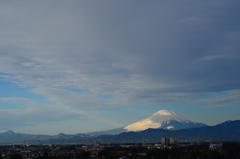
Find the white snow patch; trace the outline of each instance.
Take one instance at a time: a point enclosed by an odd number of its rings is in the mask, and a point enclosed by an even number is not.
[[[147,118],[134,123],[126,126],[126,127],[123,128],[127,130],[128,131],[140,131],[145,130],[151,128],[159,128],[164,127],[164,125],[168,124],[173,121],[178,122],[184,124],[188,124],[192,123],[196,124],[196,122],[194,122],[185,118],[182,117],[171,111],[167,110],[161,110],[155,113],[151,116]],[[168,126],[167,129],[173,129],[175,128],[174,125],[170,125],[172,126]]]
[[[155,114],[164,115],[171,115],[171,112],[167,110],[162,110],[160,111],[159,111]]]
[[[169,126],[165,129],[174,129],[174,127],[173,126]]]
[[[127,129],[127,131],[140,131],[151,128],[157,128],[161,127],[161,123],[155,123],[151,120],[148,118],[144,120],[142,120],[140,121],[132,124],[125,127],[124,129]]]

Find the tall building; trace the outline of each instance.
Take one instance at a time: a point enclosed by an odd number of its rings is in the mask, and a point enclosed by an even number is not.
[[[170,137],[169,139],[169,143],[171,144],[175,144],[174,145],[178,144],[178,138],[176,137]]]
[[[173,145],[177,145],[178,143],[178,138],[176,137],[172,137],[166,138],[168,137],[163,137],[161,141],[162,145],[167,145],[165,146]]]
[[[168,146],[169,144],[169,138],[163,137],[161,140],[162,145],[164,145]]]

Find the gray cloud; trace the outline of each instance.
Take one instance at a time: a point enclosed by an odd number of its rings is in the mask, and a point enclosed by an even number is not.
[[[207,108],[214,108],[223,107],[230,106],[228,105],[212,105],[210,106],[204,106]]]
[[[22,86],[33,86],[37,88],[37,92],[47,95],[49,100],[74,108],[78,107],[82,109],[97,107],[108,107],[138,103],[148,104],[183,101],[187,101],[192,97],[196,97],[204,93],[211,92],[227,91],[240,88],[239,61],[240,22],[234,16],[239,15],[238,2],[234,1],[231,3],[222,1],[200,2],[160,2],[156,1],[148,3],[142,1],[138,3],[121,1],[117,2],[108,1],[95,3],[89,2],[66,2],[62,1],[54,2],[43,1],[39,2],[18,3],[14,5],[5,1],[1,6],[0,57],[0,72],[9,74],[2,76]],[[78,94],[63,89],[74,88],[88,90],[90,94]],[[110,100],[101,99],[99,95],[108,95],[114,98]],[[65,95],[69,98],[61,98]],[[49,89],[38,89],[42,87]]]
[[[50,88],[37,88],[33,91],[36,93],[40,94],[44,94],[48,96],[48,98],[47,100],[54,102],[58,104],[74,110],[77,109],[83,110],[91,108],[102,107],[108,108],[109,107],[114,107],[119,106],[123,103],[112,103],[116,101],[114,101],[110,99],[105,99],[105,100],[93,94],[83,93],[80,94],[76,92],[62,89]]]
[[[232,90],[224,93],[227,93],[227,95],[213,95],[209,94],[209,95],[204,94],[206,95],[202,95],[206,97],[203,99],[194,99],[187,101],[190,103],[207,103],[207,106],[204,107],[210,108],[214,108],[221,107],[230,106],[231,103],[235,103],[240,101],[240,94],[239,89],[235,90]]]
[[[5,109],[1,109],[0,112],[0,119],[1,123],[0,130],[3,130],[16,128],[26,126],[31,126],[36,125],[40,123],[46,123],[56,121],[61,121],[73,119],[79,119],[84,120],[87,113],[82,111],[70,111],[65,107],[53,104],[40,104],[35,102],[35,101],[25,98],[8,98],[4,97],[6,98],[0,98],[0,101],[4,101],[6,105],[7,104],[12,103],[16,103],[22,107],[16,108],[9,108],[5,107]],[[1,104],[1,108],[4,108],[4,104]]]

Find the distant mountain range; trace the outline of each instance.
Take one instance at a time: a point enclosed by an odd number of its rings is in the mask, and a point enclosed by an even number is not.
[[[52,143],[50,142],[57,143],[85,143],[91,140],[101,140],[102,143],[109,143],[132,142],[140,142],[144,139],[149,142],[159,142],[162,137],[178,137],[179,141],[189,141],[189,142],[201,140],[204,141],[210,140],[215,141],[240,141],[240,120],[233,121],[227,121],[223,123],[219,124],[215,126],[207,126],[195,128],[183,129],[178,130],[156,129],[148,129],[143,131],[133,132],[126,132],[116,135],[110,135],[90,136],[85,134],[81,134],[69,135],[61,133],[57,135],[49,136],[51,135],[35,135],[16,133],[12,131],[8,131],[0,134],[0,138],[1,144],[8,143],[23,143],[25,139],[29,143],[33,144]]]
[[[62,139],[66,140],[70,139],[74,137],[81,138],[81,137],[85,138],[90,136],[86,134],[80,134],[82,133],[72,135],[68,135],[63,133],[59,133],[58,135],[38,135],[28,134],[20,133],[16,133],[10,130],[3,133],[0,133],[0,144],[7,143],[22,143],[26,142],[28,143],[30,142],[36,144],[40,144],[44,142],[44,143],[48,142],[50,143],[51,141],[49,140],[57,140]]]
[[[0,134],[0,144],[11,143],[24,143],[24,142],[33,144],[52,143],[84,143],[91,140],[101,140],[101,142],[109,143],[130,142],[140,142],[143,138],[150,142],[160,141],[161,137],[177,137],[181,141],[195,141],[200,140],[207,141],[205,140],[220,141],[240,141],[240,120],[232,121],[227,121],[221,124],[214,126],[208,126],[202,123],[198,123],[184,118],[178,115],[171,111],[167,110],[161,110],[149,117],[124,127],[105,131],[88,133],[89,134],[82,134],[82,133],[70,135],[68,134],[60,133],[57,135],[36,135],[19,133],[15,133],[10,130],[6,132]],[[115,135],[108,135],[113,134]]]
[[[208,126],[196,128],[193,128],[176,130],[154,129],[149,129],[139,132],[125,132],[118,135],[114,135],[110,137],[108,136],[107,140],[113,142],[120,142],[124,140],[126,142],[132,142],[141,141],[142,139],[146,139],[147,141],[154,142],[159,141],[163,137],[177,137],[181,141],[196,141],[200,140],[205,141],[209,140],[216,141],[240,141],[240,120],[237,120],[233,121],[227,121],[223,123],[219,124],[215,126]],[[106,136],[100,136],[95,139],[99,139],[103,141],[106,140]]]
[[[183,129],[190,128],[207,126],[206,124],[195,122],[180,116],[181,115],[178,115],[172,111],[168,110],[161,110],[153,114],[149,117],[145,119],[139,121],[120,128],[113,129],[104,131],[102,131],[87,133],[89,135],[116,135],[124,132],[128,132],[132,131],[136,132],[145,130],[151,128],[156,129],[160,129],[160,128],[164,129],[173,130]]]

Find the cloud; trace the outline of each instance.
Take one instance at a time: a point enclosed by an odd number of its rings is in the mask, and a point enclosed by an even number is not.
[[[167,2],[137,3],[115,2],[105,2],[94,4],[90,2],[74,2],[68,3],[63,1],[55,2],[42,1],[20,4],[16,6],[6,2],[1,5],[0,43],[0,72],[5,73],[2,77],[25,87],[35,87],[37,93],[46,95],[47,99],[61,105],[67,106],[71,109],[84,109],[98,107],[112,107],[140,103],[148,104],[172,102],[183,102],[209,92],[216,92],[240,89],[239,60],[240,22],[236,20],[235,15],[239,15],[238,2],[230,3],[222,1],[201,2],[193,3],[188,1],[175,3]],[[71,92],[67,88],[74,88],[89,91],[88,95]],[[105,99],[100,96],[111,96],[111,99]]]
[[[23,98],[9,97],[0,97],[0,101],[4,101],[13,102],[25,102],[29,101],[29,99]]]
[[[83,110],[99,107],[108,108],[119,106],[121,103],[114,103],[114,101],[110,99],[107,99],[105,100],[97,96],[97,95],[85,93],[79,93],[72,91],[62,89],[52,88],[38,88],[34,89],[34,91],[35,93],[42,94],[46,95],[48,97],[47,100],[66,107],[74,110],[76,109]]]
[[[21,102],[22,107],[14,108],[8,108],[2,109],[4,108],[4,104],[1,104],[0,117],[1,124],[0,126],[0,130],[4,130],[16,128],[26,126],[30,126],[37,125],[41,123],[46,123],[54,121],[62,121],[72,119],[82,119],[82,121],[85,117],[86,113],[82,111],[70,111],[66,108],[58,105],[52,104],[39,104],[32,100],[24,98],[0,98],[0,102],[1,101],[5,102],[6,105],[13,102],[14,106],[16,103],[21,104],[18,102]]]
[[[239,101],[240,97],[239,93],[238,95],[236,95],[228,97],[220,97],[213,99],[204,99],[190,100],[190,102],[195,103],[205,102],[212,103],[226,103],[235,102]]]
[[[220,59],[226,57],[226,55],[217,55],[213,56],[206,56],[199,59],[201,60],[209,60]]]
[[[208,108],[213,108],[229,106],[232,104],[230,103],[235,103],[240,101],[240,94],[239,90],[230,90],[232,91],[228,91],[223,94],[221,94],[222,92],[217,93],[219,94],[214,93],[206,95],[203,95],[201,98],[203,99],[192,99],[187,102],[191,103],[207,103],[207,106],[204,106]]]
[[[207,108],[214,108],[223,107],[230,106],[228,105],[213,105],[211,106],[204,106]]]

